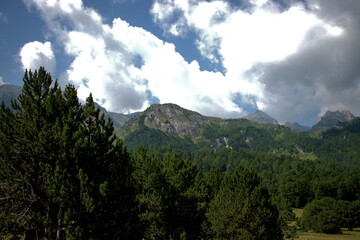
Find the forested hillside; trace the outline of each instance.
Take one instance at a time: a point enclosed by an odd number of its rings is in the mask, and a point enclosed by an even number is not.
[[[0,230],[2,239],[183,239],[236,239],[241,237],[247,239],[282,239],[283,234],[281,220],[277,207],[272,203],[270,194],[255,171],[240,166],[233,172],[223,173],[217,169],[206,174],[189,159],[185,160],[176,154],[164,154],[161,159],[147,153],[144,148],[140,148],[131,155],[124,148],[121,140],[115,137],[111,119],[106,120],[94,103],[92,95],[88,97],[85,105],[80,104],[74,86],[68,85],[63,92],[43,67],[34,72],[25,72],[22,92],[10,108],[2,103],[0,109]]]
[[[341,162],[357,166],[360,166],[360,122],[359,118],[355,118],[350,121],[344,122],[340,122],[336,125],[323,131],[304,132],[300,132],[284,126],[271,124],[261,124],[244,119],[223,119],[207,117],[172,104],[167,104],[163,105],[154,105],[125,124],[125,126],[117,132],[118,136],[123,139],[126,146],[135,149],[141,145],[148,148],[167,147],[171,149],[175,149],[189,151],[195,151],[205,149],[212,149],[216,152],[220,147],[237,148],[249,151],[266,152],[295,156],[302,159],[320,159],[320,160]]]
[[[360,119],[356,118],[321,132],[301,133],[280,125],[260,124],[244,119],[223,119],[207,117],[172,104],[154,105],[143,113],[135,116],[115,135],[113,122],[100,113],[90,94],[85,105],[80,105],[75,87],[69,84],[63,91],[45,70],[41,68],[36,71],[25,72],[23,89],[16,101],[9,108],[2,103],[0,109],[0,239],[218,239],[275,239],[292,238],[298,230],[331,233],[341,232],[341,228],[353,229],[360,226],[360,192],[359,143]],[[305,208],[301,221],[296,218],[292,208]]]

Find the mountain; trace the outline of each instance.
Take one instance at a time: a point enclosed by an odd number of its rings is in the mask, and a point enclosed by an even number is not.
[[[0,101],[4,101],[4,103],[6,106],[10,106],[11,102],[11,99],[13,99],[17,98],[20,93],[21,93],[22,89],[22,87],[8,84],[5,84],[0,86]]]
[[[276,120],[260,110],[257,110],[256,112],[244,118],[251,121],[263,124],[268,124],[279,125],[279,124]]]
[[[204,116],[196,112],[188,110],[174,104],[157,104],[151,106],[146,110],[128,121],[117,133],[119,137],[124,139],[125,144],[130,147],[136,147],[140,145],[147,147],[154,147],[165,146],[191,150],[189,149],[212,148],[217,149],[224,146],[229,148],[234,147],[245,149],[256,149],[264,151],[271,147],[275,147],[278,141],[281,141],[285,134],[292,134],[292,131],[285,127],[279,125],[267,124],[262,124],[245,119],[223,119]],[[274,137],[278,140],[273,141]]]
[[[320,121],[313,126],[312,127],[310,130],[313,131],[319,131],[324,130],[331,127],[335,125],[339,122],[346,122],[351,120],[355,118],[355,117],[351,112],[347,110],[342,110],[344,111],[328,111],[321,117]]]
[[[138,127],[144,126],[148,128],[159,130],[165,133],[170,135],[182,137],[189,136],[194,136],[198,135],[200,130],[201,126],[210,122],[200,114],[183,108],[175,104],[154,104],[149,107],[146,111],[137,115],[127,123],[122,132],[125,133],[130,131],[131,132]]]
[[[305,126],[300,125],[298,122],[294,122],[294,123],[287,122],[284,126],[285,126],[295,131],[304,132],[309,131],[311,127]]]
[[[140,113],[138,112],[130,114],[125,114],[112,112],[108,112],[105,108],[101,107],[99,104],[95,103],[95,106],[99,108],[100,108],[100,114],[105,114],[105,119],[111,118],[113,122],[113,125],[115,129],[116,130],[124,126],[125,123],[130,119]]]
[[[356,118],[350,121],[344,122],[339,122],[334,126],[323,131],[303,132],[299,131],[309,129],[298,124],[292,124],[290,125],[297,128],[296,132],[287,126],[278,125],[268,123],[264,124],[251,121],[243,118],[235,119],[223,119],[212,117],[204,116],[196,112],[188,110],[174,104],[157,104],[151,106],[143,112],[133,117],[120,129],[116,132],[117,136],[121,138],[128,149],[135,149],[142,145],[146,148],[151,149],[178,150],[191,152],[204,149],[212,149],[216,152],[222,148],[235,149],[241,149],[254,152],[268,152],[296,156],[302,159],[325,159],[328,161],[341,161],[353,164],[359,164],[360,160],[359,156],[360,150],[360,118]]]

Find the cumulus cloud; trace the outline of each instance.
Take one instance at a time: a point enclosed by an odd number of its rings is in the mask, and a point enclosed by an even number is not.
[[[227,81],[222,74],[208,71],[201,71],[198,62],[194,61],[189,63],[177,52],[174,45],[163,41],[149,32],[141,28],[131,26],[120,18],[114,20],[111,26],[103,23],[101,16],[92,9],[84,7],[81,1],[63,1],[27,0],[28,6],[35,6],[41,13],[50,29],[56,29],[53,34],[62,34],[61,40],[66,53],[74,58],[68,70],[61,77],[73,83],[78,87],[79,98],[84,99],[91,91],[96,100],[110,111],[127,112],[142,110],[149,105],[154,98],[158,99],[162,103],[171,102],[206,114],[222,116],[239,116],[244,114],[242,109],[231,101],[232,95],[231,86],[226,84],[218,85]],[[62,22],[66,22],[66,27],[62,26]]]
[[[55,69],[56,63],[55,56],[52,49],[51,43],[49,42],[42,43],[37,41],[33,41],[35,42],[30,42],[25,44],[21,49],[19,54],[21,59],[22,67],[25,69],[33,69],[31,70],[37,69],[41,66],[44,66],[49,72],[53,72]]]
[[[29,7],[36,7],[55,37],[64,48],[65,53],[74,58],[67,71],[62,74],[62,79],[73,83],[77,86],[80,98],[84,99],[91,91],[97,102],[109,110],[120,112],[129,112],[143,110],[156,98],[162,103],[171,102],[207,115],[226,117],[238,117],[247,114],[244,108],[249,109],[259,108],[266,111],[280,121],[295,120],[299,121],[300,116],[315,116],[324,109],[341,108],[350,108],[355,114],[359,114],[358,98],[352,96],[359,96],[359,75],[356,66],[359,62],[359,18],[357,14],[360,10],[356,1],[343,1],[340,7],[336,0],[321,1],[317,0],[299,1],[293,0],[285,8],[275,1],[259,0],[244,1],[244,6],[234,7],[230,1],[155,0],[151,12],[155,24],[162,27],[165,35],[186,38],[189,31],[196,36],[193,43],[204,58],[211,63],[219,65],[224,69],[220,72],[203,70],[197,61],[187,62],[172,43],[165,42],[146,30],[132,26],[120,18],[114,19],[111,25],[105,24],[100,16],[95,10],[85,7],[81,0],[70,1],[66,0],[24,0]]]
[[[184,31],[192,30],[197,33],[196,43],[200,53],[210,61],[221,63],[225,69],[224,79],[232,86],[232,91],[241,95],[239,105],[245,105],[249,102],[284,122],[288,120],[299,120],[303,116],[314,116],[326,109],[349,108],[357,114],[360,109],[357,105],[359,93],[359,71],[356,66],[359,62],[359,35],[359,19],[358,14],[360,5],[355,1],[344,1],[343,5],[335,1],[310,0],[306,2],[292,1],[290,5],[285,8],[274,1],[258,0],[251,0],[248,8],[234,8],[228,1],[170,1],[158,0],[153,5],[152,12],[155,22],[160,23],[165,31],[176,36],[185,36]],[[168,21],[176,16],[178,20]]]
[[[330,23],[338,28],[333,28],[329,31],[319,27],[312,28],[307,34],[298,52],[279,62],[269,63],[261,66],[263,75],[258,79],[266,85],[265,96],[267,100],[267,108],[270,112],[274,112],[281,119],[298,119],[302,113],[312,113],[318,118],[312,120],[316,121],[326,110],[349,109],[356,115],[360,114],[359,102],[360,90],[360,70],[358,67],[360,60],[360,44],[358,40],[360,36],[359,24],[360,20],[358,14],[360,7],[357,1],[345,1],[340,5],[335,1],[310,1],[311,6],[317,6],[313,9],[313,13],[320,19]]]

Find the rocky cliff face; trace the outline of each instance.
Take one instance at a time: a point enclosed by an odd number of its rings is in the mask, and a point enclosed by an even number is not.
[[[173,135],[177,135],[182,137],[188,134],[197,135],[202,125],[208,122],[203,116],[195,112],[188,110],[182,108],[177,105],[173,104],[168,104],[158,105],[158,104],[152,106],[144,112],[144,125],[153,128],[158,129],[166,133]]]
[[[355,118],[355,117],[351,112],[347,110],[342,110],[344,111],[328,111],[322,116],[320,121],[314,125],[311,129],[311,131],[317,131],[324,130],[335,125],[339,122],[344,122],[349,121]]]

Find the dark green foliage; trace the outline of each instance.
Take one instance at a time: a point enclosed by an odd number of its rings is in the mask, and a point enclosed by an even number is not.
[[[341,232],[340,227],[344,227],[351,231],[354,228],[360,226],[360,200],[352,201],[337,200],[329,197],[325,197],[319,200],[316,200],[306,205],[303,215],[301,219],[301,226],[303,230],[312,230],[316,232],[333,233],[337,233]]]
[[[293,132],[283,126],[261,125],[243,120],[224,120],[199,117],[203,124],[210,122],[197,132],[179,137],[145,126],[144,115],[139,115],[139,125],[133,125],[135,130],[124,139],[131,149],[136,149],[141,142],[150,150],[139,148],[130,155],[115,136],[112,121],[101,115],[90,94],[84,106],[80,105],[74,86],[68,85],[63,92],[45,70],[41,67],[38,71],[25,73],[23,91],[9,109],[2,103],[0,110],[0,230],[6,239],[25,237],[31,239],[122,239],[278,239],[293,236],[294,230],[288,224],[296,220],[290,208],[306,206],[302,223],[302,229],[332,233],[339,232],[339,226],[351,229],[360,226],[360,193],[360,171],[358,167],[359,119],[339,124],[334,128],[313,134]],[[315,154],[319,158],[305,161],[300,152]],[[183,110],[186,119],[194,114]]]
[[[360,199],[358,188],[360,188],[360,169],[356,167],[352,167],[339,163],[332,162],[303,160],[287,155],[280,155],[267,153],[251,152],[238,149],[232,149],[222,148],[216,152],[209,150],[205,150],[197,151],[192,155],[193,159],[203,171],[207,171],[218,168],[224,171],[233,171],[239,165],[246,167],[252,167],[258,172],[267,188],[272,195],[281,197],[290,203],[292,207],[303,207],[308,203],[316,199],[320,199],[325,196],[329,196],[338,199],[352,201]]]
[[[43,67],[34,72],[25,72],[23,89],[16,102],[12,103],[12,110],[2,105],[0,112],[1,121],[0,130],[1,190],[0,221],[1,233],[15,235],[25,233],[26,238],[34,239],[88,239],[92,238],[101,239],[111,239],[122,236],[132,236],[135,227],[129,225],[135,221],[135,203],[131,180],[131,169],[129,155],[124,151],[120,142],[115,140],[111,121],[105,122],[104,117],[99,115],[99,111],[94,108],[94,103],[90,95],[84,107],[79,104],[75,88],[69,84],[63,93]]]
[[[341,233],[340,225],[341,221],[341,217],[338,213],[338,209],[339,207],[336,200],[329,197],[325,197],[320,200],[316,200],[309,204],[305,207],[303,215],[301,219],[301,228],[304,230],[312,230],[316,232],[327,233]]]
[[[131,148],[136,148],[140,145],[150,148],[167,147],[184,151],[192,151],[213,149],[217,152],[221,147],[237,148],[249,151],[266,152],[296,156],[302,159],[320,160],[346,163],[353,166],[358,166],[360,161],[359,155],[360,151],[360,118],[356,118],[348,122],[339,123],[333,127],[321,132],[299,132],[293,131],[285,126],[260,124],[243,119],[222,119],[205,117],[201,116],[202,121],[198,123],[196,131],[191,132],[191,126],[183,132],[178,132],[174,130],[171,134],[161,126],[173,124],[175,120],[170,117],[163,116],[159,121],[163,124],[149,124],[145,125],[144,120],[149,112],[158,106],[151,107],[138,117],[131,120],[125,126],[119,133],[124,139],[125,144]],[[176,119],[176,123],[182,123],[190,125],[193,123],[190,119],[184,119],[180,117]],[[182,109],[181,111],[185,116],[186,110]],[[161,106],[166,109],[166,104]]]
[[[341,223],[340,227],[346,228],[350,231],[351,231],[355,228],[360,226],[360,202],[359,200],[355,201],[345,201],[341,200],[337,202],[337,213],[340,217],[341,218],[340,223]]]
[[[275,206],[270,203],[270,198],[266,189],[260,184],[260,180],[254,170],[238,167],[234,173],[229,172],[222,182],[219,190],[212,201],[210,202],[210,206],[207,214],[215,239],[282,239],[282,234],[278,220],[278,212]]]
[[[166,201],[166,198],[169,192],[169,186],[165,180],[165,176],[162,172],[162,164],[158,159],[151,155],[147,154],[147,151],[141,146],[132,156],[132,160],[134,168],[133,177],[136,190],[136,196],[138,204],[138,208],[140,225],[140,230],[144,239],[168,239],[166,216],[168,209]]]
[[[174,239],[181,239],[181,236],[186,236],[186,239],[199,239],[201,236],[202,228],[202,224],[205,220],[206,195],[203,186],[203,177],[201,172],[194,163],[193,163],[188,159],[184,161],[175,154],[173,155],[167,154],[164,159],[164,165],[163,170],[166,181],[170,187],[170,191],[166,199],[168,208],[167,211],[167,217],[168,229],[170,237]]]
[[[185,139],[165,134],[165,133],[159,130],[149,128],[145,126],[141,126],[140,128],[129,134],[123,139],[127,147],[135,149],[141,145],[147,148],[166,147],[170,148],[174,148],[187,151],[196,150],[197,148],[190,139]]]

